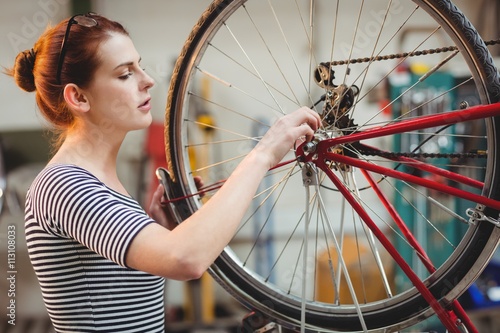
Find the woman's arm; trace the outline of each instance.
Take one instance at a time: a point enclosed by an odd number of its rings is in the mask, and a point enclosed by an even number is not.
[[[142,229],[131,243],[126,258],[126,262],[129,267],[173,279],[186,280],[200,277],[219,255],[234,235],[261,181],[269,169],[278,163],[300,137],[305,137],[309,140],[313,139],[314,131],[320,127],[320,120],[317,114],[305,107],[278,120],[270,129],[255,148],[245,157],[215,195],[188,219],[171,231],[158,224],[152,224]]]

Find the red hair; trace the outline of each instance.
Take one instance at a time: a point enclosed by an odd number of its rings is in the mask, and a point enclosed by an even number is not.
[[[22,89],[29,92],[35,91],[37,104],[42,114],[62,136],[74,124],[74,117],[67,107],[63,97],[63,91],[66,84],[73,83],[83,88],[89,85],[100,62],[98,49],[100,44],[106,41],[115,33],[129,35],[125,28],[119,23],[96,14],[87,14],[97,22],[96,26],[88,27],[77,24],[72,24],[68,37],[65,41],[66,49],[61,70],[61,84],[58,84],[56,75],[62,43],[68,24],[69,19],[64,20],[55,26],[47,28],[35,44],[33,49],[20,52],[16,58],[14,67],[6,72],[14,77],[18,86]]]

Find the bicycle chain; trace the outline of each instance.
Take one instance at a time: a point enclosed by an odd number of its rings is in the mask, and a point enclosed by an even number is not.
[[[397,59],[405,58],[424,55],[444,53],[445,52],[449,52],[457,50],[457,46],[448,46],[446,47],[410,52],[399,53],[381,56],[360,58],[348,60],[342,60],[329,62],[331,66],[336,66],[350,64],[364,63],[378,61]],[[500,44],[500,39],[485,41],[486,46],[488,46]]]

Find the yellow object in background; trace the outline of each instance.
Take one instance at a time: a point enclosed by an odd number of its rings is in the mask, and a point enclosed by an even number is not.
[[[214,281],[210,274],[205,272],[200,279],[188,281],[185,285],[185,301],[186,320],[194,322],[196,324],[208,324],[213,322],[215,318]],[[213,141],[213,127],[215,123],[214,119],[205,107],[201,106],[200,110],[197,110],[198,114],[196,121],[197,121],[204,142],[209,142]],[[210,154],[209,145],[189,150],[190,163],[192,170],[209,165],[210,161]],[[210,88],[208,79],[203,79],[202,84],[201,95],[203,99],[208,100],[210,93]],[[200,172],[196,175],[200,175],[203,179],[208,179],[204,172]]]
[[[359,303],[371,302],[387,298],[384,285],[380,276],[380,272],[371,252],[367,246],[358,243],[354,237],[347,237],[344,240],[342,252],[342,256],[345,262],[357,299]],[[315,296],[317,301],[328,303],[334,303],[336,299],[334,284],[335,276],[331,271],[332,267],[337,273],[338,263],[338,253],[335,248],[330,248],[319,255],[317,261],[317,273],[315,291]],[[343,273],[340,282],[338,300],[341,304],[353,304],[353,300]],[[393,284],[394,277],[391,268],[384,266],[387,272],[389,272],[389,283]]]
[[[421,76],[427,73],[430,69],[431,68],[427,65],[423,63],[417,62],[410,64],[410,71],[415,74],[419,76]]]

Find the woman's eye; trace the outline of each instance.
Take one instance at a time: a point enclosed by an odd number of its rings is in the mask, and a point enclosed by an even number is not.
[[[132,76],[132,72],[129,72],[123,75],[119,76],[119,80],[120,79],[124,80],[130,78],[128,77]]]

